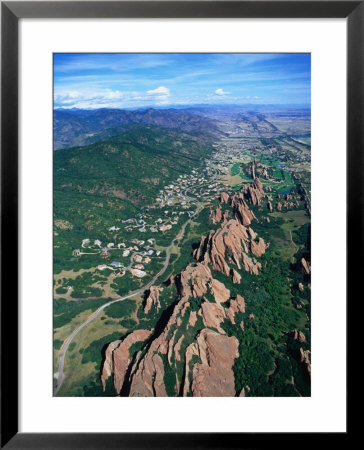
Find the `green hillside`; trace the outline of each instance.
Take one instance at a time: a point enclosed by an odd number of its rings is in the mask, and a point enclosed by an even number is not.
[[[56,273],[59,268],[74,267],[75,263],[70,262],[70,249],[79,247],[81,238],[104,239],[109,238],[107,228],[135,215],[141,208],[154,203],[160,189],[177,178],[179,174],[190,173],[192,169],[199,167],[203,159],[211,153],[211,144],[206,136],[193,136],[176,131],[150,126],[141,126],[117,136],[105,139],[88,146],[60,150],[54,153],[54,208],[55,236],[54,263]],[[82,259],[82,267],[94,264],[94,258],[86,255]]]

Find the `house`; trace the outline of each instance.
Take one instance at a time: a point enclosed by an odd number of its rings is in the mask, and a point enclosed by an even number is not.
[[[172,227],[173,226],[169,224],[167,225],[163,225],[159,227],[159,230],[162,231],[170,230]]]
[[[84,239],[83,238],[81,246],[84,247],[90,243],[90,239],[86,239],[88,238]]]
[[[161,253],[161,251],[159,250],[156,251],[156,256],[159,256]]]
[[[94,245],[99,247],[100,249],[101,247],[101,241],[97,239],[94,241]]]
[[[101,252],[101,256],[102,258],[106,258],[110,257],[110,253],[106,250],[104,249],[102,253]]]
[[[109,228],[109,232],[116,231],[120,230],[120,228],[113,226]]]
[[[98,264],[97,269],[102,271],[103,270],[107,268],[108,266],[104,264],[100,265],[99,266]]]
[[[149,264],[151,262],[151,258],[147,257],[144,259],[144,263]]]
[[[81,252],[80,249],[75,249],[75,251],[74,249],[72,253],[74,257],[75,255],[76,257],[81,256]]]
[[[134,261],[138,263],[142,262],[142,257],[139,255],[135,255],[134,257]]]
[[[139,270],[144,269],[144,266],[142,264],[138,264],[134,266],[136,270],[137,269]]]
[[[111,266],[119,268],[123,265],[121,263],[117,261],[113,261],[112,263],[111,261]]]
[[[124,257],[128,257],[130,253],[130,250],[125,250],[122,255]]]
[[[132,274],[133,275],[139,278],[141,278],[145,276],[146,274],[147,273],[143,271],[138,269],[131,268],[130,271]]]
[[[126,247],[125,243],[118,243],[117,246],[119,250],[121,247],[125,248]]]
[[[107,245],[107,249],[108,247],[109,249],[114,247],[114,243],[108,243]]]

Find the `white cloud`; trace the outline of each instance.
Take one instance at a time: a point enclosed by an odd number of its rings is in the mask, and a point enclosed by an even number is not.
[[[215,90],[214,93],[215,95],[222,96],[227,95],[230,93],[225,91],[221,88],[219,88]]]
[[[170,94],[170,90],[167,88],[163,86],[161,86],[153,90],[149,90],[148,89],[147,94],[152,95],[165,96],[169,96]]]
[[[67,91],[55,92],[54,99],[55,107],[68,108],[93,109],[102,108],[121,108],[133,106],[156,106],[169,104],[170,100],[170,90],[162,86],[156,89],[142,92],[134,91],[123,91],[108,89],[103,89],[95,91],[87,89],[83,91]]]

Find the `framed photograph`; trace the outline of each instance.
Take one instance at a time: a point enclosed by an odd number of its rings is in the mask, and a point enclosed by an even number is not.
[[[10,2],[1,3],[2,74],[1,155],[1,447],[9,448],[180,448],[265,447],[268,439],[289,445],[307,445],[311,435],[347,440],[347,300],[358,283],[360,266],[351,249],[362,235],[363,55],[363,2],[188,1],[40,2]]]

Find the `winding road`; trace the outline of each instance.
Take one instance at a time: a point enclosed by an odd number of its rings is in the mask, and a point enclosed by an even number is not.
[[[197,207],[195,211],[188,220],[184,223],[176,237],[173,240],[166,250],[166,258],[163,267],[147,285],[128,295],[118,299],[106,303],[100,307],[94,312],[80,325],[72,332],[64,342],[61,348],[61,352],[58,365],[57,382],[54,391],[54,395],[57,395],[62,385],[64,378],[64,372],[63,374],[65,357],[70,344],[77,334],[91,322],[100,315],[105,308],[115,303],[128,299],[144,292],[152,286],[160,276],[164,274],[168,267],[170,258],[170,252],[175,243],[181,239],[184,235],[187,224],[202,210],[202,204],[198,202]],[[134,254],[131,257],[132,260]]]

